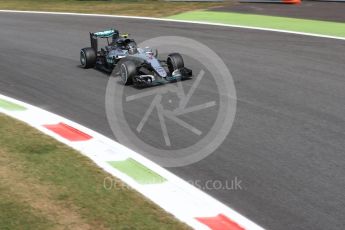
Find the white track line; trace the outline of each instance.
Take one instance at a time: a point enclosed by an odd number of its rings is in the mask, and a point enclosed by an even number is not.
[[[41,14],[64,15],[83,16],[100,17],[121,18],[128,19],[132,19],[149,20],[158,21],[173,22],[182,23],[197,24],[208,25],[228,27],[245,29],[265,31],[274,32],[286,33],[299,35],[317,37],[321,38],[325,38],[341,40],[345,40],[345,37],[332,36],[310,33],[299,32],[286,30],[272,29],[260,27],[245,26],[230,24],[217,23],[198,21],[194,21],[180,20],[172,19],[156,18],[150,17],[128,16],[115,15],[97,14],[74,13],[62,12],[56,12],[34,11],[30,11],[8,10],[0,10],[0,12],[13,13],[20,13],[37,14]]]

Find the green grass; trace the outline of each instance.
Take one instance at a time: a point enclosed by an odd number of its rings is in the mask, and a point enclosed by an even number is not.
[[[6,116],[0,114],[0,229],[134,229],[188,229],[188,227],[171,216],[136,192],[126,186],[114,177],[115,185],[113,189],[108,190],[103,186],[104,178],[111,176],[95,165],[92,161],[66,146],[24,124]]]
[[[308,33],[342,37],[345,37],[345,23],[330,22],[314,20],[310,20],[290,18],[269,16],[256,15],[250,14],[229,13],[223,12],[201,11],[193,11],[184,13],[182,13],[168,18],[174,19],[195,21],[199,21],[228,24],[246,26],[267,28],[285,30]]]
[[[51,11],[66,12],[91,13],[125,15],[127,15],[157,17],[163,17],[173,15],[190,10],[207,9],[207,8],[220,5],[220,3],[185,2],[167,2],[163,0],[115,0],[105,1],[97,0],[99,1],[76,0],[0,0],[0,9],[17,10]]]
[[[29,229],[35,229],[39,230],[47,229],[52,227],[53,223],[41,215],[33,214],[32,208],[27,204],[20,203],[20,202],[9,195],[9,191],[3,186],[5,185],[0,185],[0,227],[2,230]]]

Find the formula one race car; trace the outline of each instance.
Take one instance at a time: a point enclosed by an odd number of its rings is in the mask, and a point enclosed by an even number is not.
[[[104,71],[111,72],[116,69],[119,76],[123,84],[128,85],[133,84],[137,86],[147,86],[187,79],[192,77],[192,71],[184,66],[184,62],[182,56],[178,53],[172,53],[168,55],[166,60],[158,60],[158,51],[154,52],[150,47],[139,48],[133,39],[128,38],[128,34],[119,34],[119,30],[111,29],[106,31],[91,33],[90,34],[91,47],[81,49],[80,56],[80,60],[82,68],[97,68]],[[106,39],[107,44],[104,48],[98,49],[98,38]]]

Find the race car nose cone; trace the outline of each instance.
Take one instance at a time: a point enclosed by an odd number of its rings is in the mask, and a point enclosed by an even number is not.
[[[163,67],[154,67],[154,68],[158,74],[162,77],[166,77],[167,75],[167,74]]]

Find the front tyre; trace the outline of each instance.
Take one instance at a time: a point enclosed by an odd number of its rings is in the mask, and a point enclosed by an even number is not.
[[[81,66],[86,69],[91,68],[93,68],[96,64],[96,58],[97,56],[95,50],[92,48],[82,48],[80,52],[80,58]]]
[[[180,69],[184,67],[184,62],[182,56],[178,53],[172,53],[168,55],[167,60],[167,65],[170,73],[173,73],[175,70]]]
[[[120,74],[121,82],[125,85],[129,85],[133,83],[133,77],[137,74],[136,65],[131,61],[125,61],[125,62],[121,64],[120,69]]]

